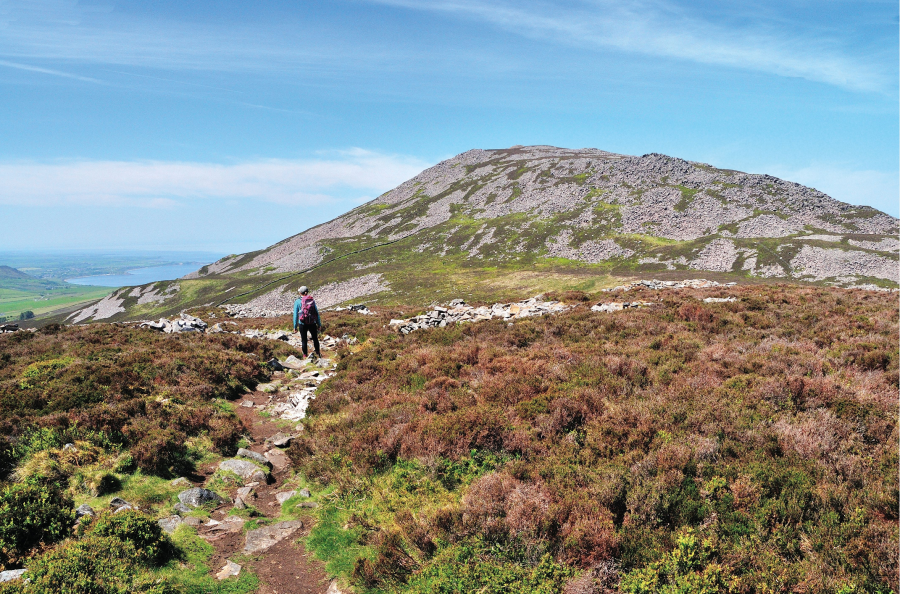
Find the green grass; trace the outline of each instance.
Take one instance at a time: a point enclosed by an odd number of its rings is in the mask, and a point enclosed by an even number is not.
[[[156,572],[161,577],[166,577],[179,586],[185,594],[246,594],[255,591],[259,585],[259,579],[244,567],[239,576],[220,581],[210,574],[210,570],[216,571],[220,568],[210,567],[210,561],[215,551],[213,547],[198,536],[195,530],[182,524],[172,536],[173,542],[184,555],[181,561],[174,561]]]
[[[0,317],[5,317],[10,320],[16,320],[23,311],[31,310],[38,317],[53,311],[101,299],[112,292],[115,288],[72,285],[50,281],[37,281],[37,283],[17,284],[13,281],[5,280],[0,287]]]

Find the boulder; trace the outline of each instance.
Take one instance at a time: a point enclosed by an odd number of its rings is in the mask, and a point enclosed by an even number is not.
[[[219,465],[219,469],[233,472],[245,480],[266,483],[268,479],[267,474],[260,469],[257,465],[249,461],[234,458],[222,461]]]
[[[290,536],[303,527],[302,521],[296,520],[292,520],[279,523],[249,531],[246,535],[245,547],[242,551],[246,554],[251,554],[260,552],[265,550]]]
[[[95,511],[87,504],[83,504],[78,506],[75,511],[77,520],[86,516],[89,517],[95,517]]]
[[[178,494],[178,498],[181,503],[187,506],[194,507],[200,507],[209,502],[220,503],[223,499],[219,495],[212,491],[200,487],[196,487],[183,491]]]
[[[4,582],[8,582],[13,580],[22,579],[27,570],[25,569],[16,569],[12,570],[8,570],[0,572],[0,583]]]
[[[240,448],[237,452],[237,457],[247,458],[247,459],[255,461],[259,464],[267,467],[271,467],[271,463],[267,460],[265,456],[259,453],[244,448]]]
[[[173,515],[168,517],[159,519],[158,523],[162,530],[169,534],[174,533],[178,526],[183,523],[182,518],[177,515]]]
[[[117,510],[123,507],[133,508],[133,506],[128,502],[118,497],[113,497],[115,498],[111,499],[109,505],[113,510]]]

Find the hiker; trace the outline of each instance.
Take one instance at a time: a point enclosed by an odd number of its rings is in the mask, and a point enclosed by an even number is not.
[[[300,297],[295,300],[293,310],[293,324],[295,332],[299,331],[301,335],[303,357],[308,357],[307,334],[307,330],[311,334],[313,343],[315,356],[321,358],[318,336],[318,331],[321,327],[321,323],[317,307],[313,298],[309,293],[309,289],[305,286],[301,286],[298,290]]]

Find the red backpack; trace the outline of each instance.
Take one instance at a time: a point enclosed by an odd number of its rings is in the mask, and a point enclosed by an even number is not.
[[[300,322],[307,325],[311,325],[316,321],[313,317],[312,311],[315,306],[315,302],[312,296],[306,295],[302,297],[301,309],[299,319]]]

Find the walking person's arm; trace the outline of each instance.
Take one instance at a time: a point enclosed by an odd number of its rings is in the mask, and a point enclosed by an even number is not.
[[[299,330],[298,326],[299,322],[300,305],[301,301],[299,300],[295,300],[293,308],[293,328],[295,332]]]

